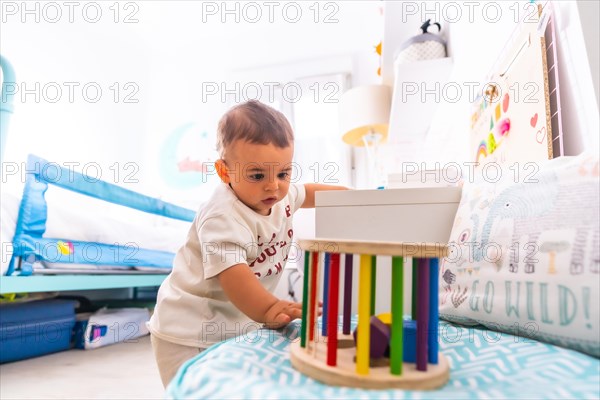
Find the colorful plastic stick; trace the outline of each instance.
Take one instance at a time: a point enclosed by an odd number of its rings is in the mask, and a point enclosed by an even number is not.
[[[304,255],[304,266],[303,289],[302,314],[301,333],[301,347],[306,348],[306,337],[308,310],[308,294],[309,270],[309,266],[310,252],[305,250]]]
[[[430,274],[429,259],[425,258],[419,258],[418,287],[417,320],[417,351],[416,358],[417,370],[422,371],[427,371],[428,349],[428,335],[429,313],[429,276]]]
[[[429,292],[430,298],[429,303],[430,307],[429,320],[428,356],[429,363],[434,364],[438,364],[438,358],[439,314],[438,304],[439,298],[439,292],[438,288],[439,280],[439,258],[433,258],[428,262],[430,263]]]
[[[376,264],[377,260],[376,255],[372,255],[371,258],[371,296],[370,303],[371,305],[370,310],[370,314],[371,316],[375,315],[375,307],[376,279]]]
[[[343,318],[343,334],[349,335],[351,330],[350,327],[351,312],[352,298],[353,258],[353,254],[345,254],[344,288]]]
[[[402,375],[403,355],[403,271],[403,267],[404,261],[403,257],[395,256],[392,259],[392,300],[391,309],[392,319],[390,351],[390,370],[391,374],[398,375]]]
[[[329,288],[328,292],[329,314],[327,320],[328,331],[327,354],[327,365],[332,366],[337,366],[338,330],[338,313],[339,295],[340,253],[333,253],[330,257],[331,264],[330,267]]]
[[[329,267],[330,261],[330,254],[325,252],[323,269],[324,273],[323,294],[323,309],[322,320],[323,321],[321,328],[322,336],[327,338],[328,334],[328,324],[325,322],[328,321],[329,303],[329,277],[330,271]]]
[[[315,251],[316,252],[312,252],[311,284],[310,302],[309,323],[309,341],[314,341],[315,325],[315,316],[317,312],[318,306],[318,283],[317,285],[318,277],[318,267],[319,253]]]
[[[417,321],[417,291],[418,269],[418,260],[416,257],[412,257],[412,273],[411,296],[411,319]]]
[[[357,354],[356,355],[356,372],[360,375],[368,375],[369,371],[370,355],[370,301],[371,297],[370,293],[371,289],[371,255],[360,254],[360,270],[358,308]]]

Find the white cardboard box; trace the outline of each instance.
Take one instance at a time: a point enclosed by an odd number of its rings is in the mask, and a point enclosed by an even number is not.
[[[328,191],[316,192],[316,236],[320,238],[371,240],[410,242],[419,242],[448,243],[454,219],[461,197],[461,187],[434,187],[432,188],[412,188],[373,190]]]

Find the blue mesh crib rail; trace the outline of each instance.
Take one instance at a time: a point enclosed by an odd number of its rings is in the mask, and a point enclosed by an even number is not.
[[[132,246],[70,240],[69,238],[44,238],[48,212],[45,194],[49,184],[101,200],[157,215],[189,222],[193,221],[196,212],[106,182],[94,179],[29,154],[27,162],[27,172],[25,185],[19,211],[13,243],[13,256],[6,275],[32,275],[34,261],[43,261],[55,263],[89,264],[113,266],[171,268],[174,253],[141,248],[132,250]]]

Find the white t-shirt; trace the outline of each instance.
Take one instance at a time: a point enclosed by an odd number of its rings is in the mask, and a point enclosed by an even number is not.
[[[303,185],[291,184],[287,196],[272,207],[270,215],[264,216],[257,213],[240,201],[228,185],[224,184],[219,186],[211,198],[196,216],[188,234],[186,242],[178,251],[174,259],[172,271],[162,284],[158,293],[157,304],[148,327],[153,334],[164,340],[183,345],[203,348],[233,337],[250,340],[255,337],[251,332],[261,326],[237,309],[228,299],[215,276],[228,268],[240,263],[246,263],[266,290],[273,292],[279,281],[286,263],[293,235],[292,216],[303,204],[306,193]]]

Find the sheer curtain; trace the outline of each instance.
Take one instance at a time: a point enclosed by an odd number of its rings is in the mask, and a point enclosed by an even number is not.
[[[297,80],[302,95],[297,97],[297,101],[290,103],[292,112],[292,119],[295,132],[296,144],[294,161],[296,166],[297,174],[296,181],[306,183],[311,182],[346,186],[351,185],[350,148],[344,145],[340,137],[338,111],[339,99],[348,86],[349,75],[340,73],[302,78]]]

